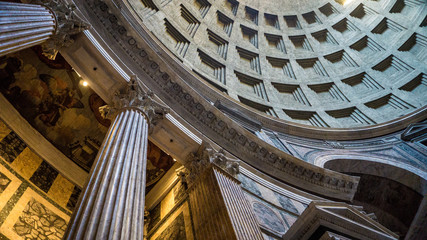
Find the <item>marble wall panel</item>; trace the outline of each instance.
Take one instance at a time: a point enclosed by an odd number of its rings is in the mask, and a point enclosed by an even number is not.
[[[246,198],[249,200],[263,232],[264,239],[268,240],[281,239],[281,237],[293,224],[301,213],[306,209],[307,205],[294,199],[290,196],[286,196],[258,182],[241,173],[238,177],[242,183],[241,185],[244,190]]]
[[[33,150],[28,148],[22,140],[0,120],[1,123],[0,128],[0,132],[5,132],[9,131],[9,134],[2,139],[0,139],[0,149],[0,161],[3,160],[3,164],[7,164],[16,174],[18,176],[24,179],[42,191],[48,196],[58,202],[62,206],[72,211],[75,204],[69,202],[72,201],[76,202],[76,201],[81,190],[59,173],[50,165],[36,154]],[[16,151],[17,145],[26,147],[21,151]],[[5,141],[6,137],[9,140]]]
[[[153,233],[150,233],[148,239],[153,240],[173,239],[178,240],[190,240],[194,239],[193,235],[192,222],[188,203],[186,200],[182,205],[171,213],[168,217],[164,219],[160,222],[160,226],[156,227]]]
[[[257,218],[258,222],[262,228],[263,232],[268,236],[273,237],[280,238],[292,225],[295,222],[299,215],[290,212],[286,209],[279,207],[268,202],[250,193],[246,192],[246,196],[248,200],[249,200]],[[291,200],[288,204],[294,204]]]
[[[243,189],[258,197],[260,200],[268,202],[268,203],[285,210],[296,215],[301,214],[305,209],[308,205],[291,198],[290,196],[286,196],[275,191],[261,184],[242,174],[238,174],[238,178],[241,182],[241,185]]]
[[[11,132],[11,131],[1,120],[0,122],[0,140],[1,140]]]
[[[4,159],[6,161],[10,163],[12,163],[25,148],[27,147],[25,143],[18,137],[16,133],[12,132],[11,132],[3,138],[0,142],[0,154]]]
[[[238,178],[241,182],[241,186],[248,191],[260,197],[262,196],[262,194],[259,189],[259,184],[258,184],[254,181],[246,176],[242,174],[240,174],[239,173]]]
[[[267,228],[276,232],[280,234],[284,234],[290,226],[286,223],[288,222],[283,221],[272,208],[260,202],[253,202],[252,205],[253,208],[260,225],[261,225],[265,228]]]
[[[263,233],[263,236],[265,240],[278,240],[281,238],[277,238],[269,235],[265,233]]]
[[[42,196],[38,194],[28,187],[27,189],[20,198],[10,212],[10,213],[1,226],[0,231],[3,235],[9,239],[17,240],[24,239],[39,239],[60,240],[64,235],[70,216],[67,214],[59,210]]]
[[[61,239],[64,233],[71,214],[81,190],[59,173],[25,144],[18,136],[0,120],[0,235],[0,239],[18,240],[23,239]]]
[[[299,203],[296,201],[294,201],[287,197],[277,193],[275,193],[275,195],[277,198],[281,207],[293,213],[298,214],[302,213],[296,208],[296,203]]]
[[[182,205],[186,205],[188,209],[187,195],[183,183],[182,185],[180,181],[174,185],[169,192],[165,194],[165,195],[156,206],[149,210],[149,222],[147,228],[150,239],[157,239],[153,238],[158,231],[159,228],[167,223],[171,225],[171,229],[165,231],[167,232],[166,235],[171,234],[174,236],[178,234],[177,236],[188,236],[186,235],[180,235],[180,234],[176,227],[181,220],[177,220],[177,222],[172,222],[171,217],[175,216],[177,210],[182,208]],[[176,239],[174,238],[157,238],[160,239]],[[191,224],[191,218],[188,219],[190,226]],[[186,237],[182,239],[187,239]]]

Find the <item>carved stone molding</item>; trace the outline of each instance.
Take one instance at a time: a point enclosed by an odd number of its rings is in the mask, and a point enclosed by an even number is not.
[[[405,141],[410,141],[415,138],[421,136],[426,133],[427,133],[427,122],[422,122],[418,123],[410,124],[401,135],[401,139]]]
[[[138,83],[136,76],[132,76],[126,88],[122,93],[116,92],[111,104],[100,107],[101,115],[105,118],[113,119],[117,114],[125,109],[130,109],[128,108],[139,110],[144,115],[148,122],[151,127],[157,124],[159,120],[163,119],[165,115],[169,112],[169,108],[168,108],[157,102],[153,100],[154,94],[150,91],[144,91]]]
[[[190,155],[186,165],[186,171],[179,174],[190,184],[187,190],[189,202],[192,210],[192,217],[195,219],[194,224],[195,237],[198,239],[222,239],[251,240],[259,240],[264,239],[253,211],[241,188],[240,183],[232,174],[236,174],[239,166],[237,162],[225,156],[224,150],[216,151],[205,144],[202,144],[197,152]]]
[[[361,209],[358,209],[345,203],[321,201],[312,201],[309,205],[295,222],[283,236],[283,239],[298,240],[312,239],[315,234],[319,234],[327,229],[332,230],[335,234],[347,236],[351,239],[388,240],[397,240],[398,236],[374,220]],[[332,239],[330,238],[321,238],[324,239]]]
[[[196,153],[191,153],[188,157],[184,165],[185,169],[178,172],[178,176],[183,177],[185,174],[185,181],[190,184],[194,182],[209,166],[214,165],[220,168],[233,177],[236,177],[239,172],[239,160],[235,160],[225,156],[225,151],[222,149],[216,151],[208,144],[204,142],[199,148]]]
[[[42,44],[43,54],[50,59],[54,60],[60,48],[70,46],[74,41],[72,38],[72,36],[90,28],[90,25],[75,14],[76,5],[70,4],[62,0],[30,0],[29,3],[34,4],[39,4],[44,6],[50,9],[55,17],[56,21],[56,27],[54,35]]]
[[[154,54],[157,50],[152,48],[143,41],[150,36],[142,37],[123,20],[120,14],[114,15],[118,9],[109,2],[97,0],[86,2],[80,2],[90,14],[91,22],[94,27],[103,29],[103,36],[107,39],[114,40],[109,47],[124,61],[129,60],[127,67],[132,68],[134,72],[146,76],[144,83],[158,95],[167,105],[172,106],[174,110],[197,129],[202,130],[207,137],[218,143],[227,151],[250,164],[286,182],[298,187],[327,196],[341,199],[350,200],[357,189],[358,178],[337,173],[316,167],[284,153],[272,147],[235,123],[204,99],[193,89],[184,83],[178,75],[182,70],[165,67],[156,62],[160,56]]]
[[[321,240],[351,240],[351,239],[335,233],[328,231],[327,231],[318,239]]]
[[[222,149],[221,148],[218,152],[214,152],[211,157],[211,161],[218,166],[224,170],[231,175],[231,176],[236,177],[239,172],[240,161],[238,160],[234,160],[225,156],[225,151]]]

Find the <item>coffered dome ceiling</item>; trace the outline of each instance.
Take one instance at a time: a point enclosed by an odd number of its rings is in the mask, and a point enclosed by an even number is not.
[[[129,1],[143,22],[167,48],[177,56],[205,85],[205,89],[200,89],[201,94],[213,90],[244,106],[263,114],[268,118],[278,118],[286,122],[328,128],[347,128],[371,126],[393,120],[422,108],[427,100],[427,31],[427,5],[419,0],[403,1],[399,0],[385,1],[344,0],[328,1],[302,1],[210,0],[143,0],[139,1]]]

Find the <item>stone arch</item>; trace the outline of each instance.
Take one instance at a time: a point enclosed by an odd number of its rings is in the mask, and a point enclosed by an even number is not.
[[[416,215],[420,205],[427,193],[427,181],[424,172],[409,170],[406,164],[401,164],[385,159],[361,155],[350,155],[332,154],[319,156],[315,157],[315,164],[328,169],[360,177],[359,185],[353,200],[353,204],[363,206],[365,211],[375,213],[379,222],[387,227],[401,236],[405,236],[408,232],[411,225],[418,220]]]
[[[318,166],[339,172],[344,172],[358,174],[367,174],[390,179],[400,183],[412,189],[422,195],[427,194],[427,173],[406,164],[393,161],[383,158],[360,154],[340,154],[327,152],[314,158],[314,165]]]

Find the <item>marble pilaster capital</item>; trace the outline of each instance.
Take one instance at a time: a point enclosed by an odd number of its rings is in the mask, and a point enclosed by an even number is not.
[[[107,118],[114,119],[117,114],[122,111],[128,109],[134,109],[140,111],[144,116],[150,126],[150,127],[155,125],[169,112],[169,108],[159,103],[154,100],[154,94],[150,91],[144,91],[138,83],[136,76],[132,76],[126,88],[123,93],[117,92],[116,93],[112,101],[112,104],[100,107],[100,111],[103,117]]]
[[[184,165],[186,169],[186,181],[189,183],[193,182],[209,167],[213,165],[220,168],[230,175],[235,178],[239,172],[240,161],[230,158],[225,155],[225,150],[221,149],[217,151],[212,148],[208,144],[204,142],[195,153],[190,153]]]
[[[76,15],[74,11],[76,8],[74,4],[70,4],[62,0],[30,0],[29,3],[42,5],[48,8],[53,14],[55,18],[56,22],[56,27],[54,35],[50,37],[47,41],[42,44],[43,54],[50,59],[54,60],[60,48],[70,46],[74,41],[72,38],[72,36],[90,28],[90,24],[86,22],[78,16]]]

